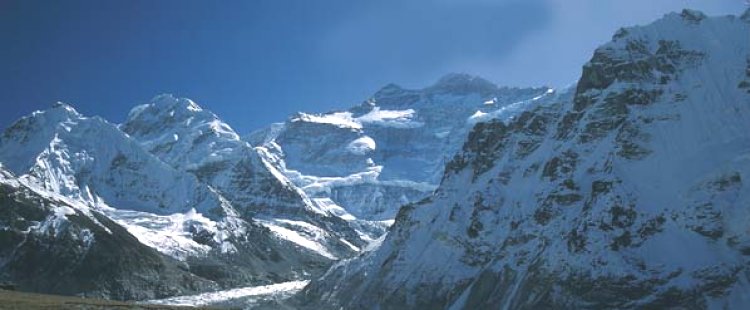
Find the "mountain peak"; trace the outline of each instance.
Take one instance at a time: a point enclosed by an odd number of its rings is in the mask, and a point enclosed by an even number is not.
[[[451,73],[440,78],[436,83],[429,87],[429,89],[450,92],[466,93],[471,92],[489,92],[497,90],[497,86],[493,83],[480,77],[464,73]]]
[[[151,101],[151,103],[157,106],[162,107],[168,107],[183,106],[189,110],[196,111],[200,111],[203,109],[190,99],[186,98],[180,98],[176,97],[172,94],[161,94],[154,97]]]
[[[201,118],[217,118],[213,114],[203,109],[191,99],[177,97],[171,94],[160,94],[151,99],[148,103],[136,106],[130,111],[126,122],[146,116],[148,118],[157,118],[184,119],[201,114],[206,114]]]
[[[50,114],[57,114],[76,118],[82,116],[74,107],[69,104],[60,101],[56,101],[58,102],[53,103],[51,107],[43,112]]]
[[[373,96],[375,98],[385,97],[389,97],[403,92],[405,89],[398,85],[394,83],[389,83],[376,92]]]
[[[749,8],[745,10],[745,12],[739,17],[743,20],[747,22],[750,22],[750,7],[747,7]]]
[[[65,103],[61,101],[58,101],[52,104],[52,108],[65,107],[69,107],[73,108],[70,105]]]
[[[179,140],[184,141],[190,137],[189,142],[201,136],[203,141],[212,135],[224,142],[231,140],[234,144],[240,138],[232,128],[211,111],[203,109],[192,100],[185,98],[179,98],[169,94],[163,94],[155,97],[149,103],[134,107],[125,121],[118,127],[124,132],[131,136],[150,143],[167,143],[161,140],[167,139],[169,143],[174,143]],[[172,133],[167,135],[164,133]]]
[[[680,15],[684,21],[685,20],[689,22],[698,23],[708,17],[702,12],[697,10],[689,9],[683,9],[683,10],[680,14]]]

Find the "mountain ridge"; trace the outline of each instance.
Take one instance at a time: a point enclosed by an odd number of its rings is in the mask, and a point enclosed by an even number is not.
[[[594,52],[572,94],[534,106],[514,116],[476,124],[459,153],[446,166],[446,172],[436,193],[422,202],[403,207],[380,248],[334,266],[323,277],[312,282],[298,297],[300,307],[468,309],[485,308],[666,308],[670,307],[739,308],[749,303],[747,295],[745,219],[750,215],[742,206],[748,201],[746,177],[750,172],[749,110],[747,93],[738,85],[745,75],[745,62],[750,52],[749,22],[735,17],[706,17],[691,11],[669,14],[649,25],[626,28]]]
[[[68,104],[56,103],[47,110],[34,112],[6,128],[0,138],[0,281],[16,282],[22,290],[119,299],[153,299],[239,287],[287,282],[298,288],[311,281],[301,293],[278,307],[396,309],[404,307],[438,309],[515,308],[740,308],[748,304],[750,240],[747,236],[750,198],[750,9],[740,16],[710,17],[693,9],[669,14],[647,25],[622,28],[593,52],[576,84],[567,89],[500,87],[484,79],[466,74],[449,74],[421,90],[388,84],[360,104],[327,113],[300,113],[243,137],[215,114],[189,99],[163,94],[132,109],[121,125],[81,114]]]

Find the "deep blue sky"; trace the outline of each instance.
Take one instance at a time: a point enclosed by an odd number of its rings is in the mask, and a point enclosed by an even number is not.
[[[459,72],[477,74],[497,83],[511,86],[566,85],[575,81],[583,64],[596,46],[606,41],[619,26],[646,23],[668,12],[687,7],[700,9],[709,14],[740,14],[745,5],[743,0],[496,0],[427,0],[248,1],[18,1],[0,0],[0,128],[5,128],[14,120],[34,110],[46,108],[56,101],[68,102],[86,115],[100,115],[114,122],[122,121],[132,106],[145,102],[158,93],[170,93],[191,98],[219,115],[241,133],[278,121],[297,111],[320,112],[348,107],[362,101],[383,85],[392,82],[408,87],[424,87],[446,73]]]

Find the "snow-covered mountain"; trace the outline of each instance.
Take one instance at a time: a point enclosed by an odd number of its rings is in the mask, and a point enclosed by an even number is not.
[[[17,178],[0,165],[0,268],[0,281],[14,283],[19,290],[63,294],[81,294],[91,296],[120,299],[141,299],[218,289],[218,285],[212,281],[199,277],[187,271],[184,264],[145,245],[105,215],[81,205],[78,201],[42,190],[22,179]]]
[[[337,205],[358,218],[368,220],[392,220],[401,205],[418,201],[430,195],[439,182],[446,162],[460,147],[472,125],[481,120],[491,118],[548,96],[553,92],[547,88],[513,88],[499,87],[484,79],[464,74],[449,74],[427,88],[417,90],[405,89],[393,84],[387,85],[363,103],[348,110],[321,114],[298,113],[286,121],[252,133],[245,139],[266,149],[270,162],[274,162],[280,171],[315,200]]]
[[[218,196],[199,184],[195,178],[172,169],[149,154],[110,123],[98,117],[84,117],[68,105],[60,103],[47,110],[36,112],[18,121],[5,131],[0,142],[0,158],[7,169],[21,176],[27,175],[45,189],[95,205],[102,204],[116,205],[120,208],[159,214],[167,214],[194,209],[202,213],[219,216],[224,213]]]
[[[203,109],[191,100],[167,95],[157,96],[151,103],[135,107],[120,128],[148,151],[176,169],[193,175],[219,193],[247,220],[252,219],[269,228],[280,237],[288,239],[331,259],[350,256],[366,243],[351,224],[330,211],[315,204],[300,190],[259,154],[259,150],[239,138],[232,128],[209,111]]]
[[[335,239],[342,251],[327,250],[328,232],[303,222],[287,221],[311,232],[306,236],[280,225],[264,224],[278,218],[256,219],[247,213],[245,204],[238,200],[239,209],[219,190],[190,173],[176,169],[142,148],[140,144],[114,125],[98,117],[85,117],[66,104],[57,104],[48,110],[35,112],[12,125],[0,136],[0,162],[21,181],[36,190],[69,199],[76,213],[87,214],[91,221],[103,221],[118,226],[117,232],[128,231],[127,239],[135,235],[140,243],[181,262],[187,272],[216,287],[231,287],[250,284],[266,284],[303,278],[322,271],[336,258],[335,254],[355,252],[343,241]],[[108,298],[152,298],[166,295],[134,292],[128,283],[121,291],[99,292]],[[139,273],[142,266],[115,262],[112,268]],[[91,232],[90,242],[96,243],[107,238],[99,230]],[[351,228],[343,227],[334,234],[355,234]],[[92,293],[79,286],[76,293],[87,294]],[[28,245],[19,238],[17,246]],[[46,281],[42,274],[36,282]],[[167,281],[160,285],[178,285]],[[272,195],[275,188],[266,187]],[[180,290],[165,290],[176,294]],[[17,272],[10,268],[6,272]]]
[[[381,246],[352,260],[338,263],[322,278],[314,281],[302,292],[302,304],[312,308],[377,309],[464,309],[695,308],[740,309],[750,306],[750,224],[750,81],[750,10],[742,16],[707,17],[699,12],[687,10],[667,15],[650,25],[620,29],[609,43],[599,47],[586,65],[576,87],[518,111],[475,125],[459,153],[447,165],[439,187],[429,199],[402,208]]]
[[[184,303],[357,309],[612,308],[746,308],[750,303],[750,208],[750,14],[708,18],[698,11],[669,14],[649,25],[621,29],[592,55],[575,87],[557,91],[546,88],[505,88],[466,74],[450,74],[424,89],[405,89],[391,83],[352,109],[321,114],[300,113],[242,138],[216,115],[187,99],[164,94],[132,110],[123,124],[116,125],[98,117],[86,117],[63,103],[20,119],[0,135],[0,282],[10,282],[27,291],[124,299],[154,299],[161,304]],[[310,284],[291,301],[278,301],[302,288],[310,280]]]

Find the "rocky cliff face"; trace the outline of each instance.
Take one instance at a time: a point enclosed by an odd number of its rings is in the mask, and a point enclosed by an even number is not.
[[[702,13],[688,10],[669,15],[649,25],[618,30],[612,41],[600,47],[585,67],[576,88],[551,100],[473,127],[460,152],[447,165],[438,190],[429,198],[401,209],[391,230],[378,249],[334,266],[324,277],[310,284],[299,299],[311,307],[462,309],[499,308],[743,308],[750,304],[748,271],[750,202],[750,98],[743,83],[747,78],[747,60],[750,55],[750,21],[746,16],[705,17]]]
[[[0,166],[0,257],[0,281],[14,283],[19,290],[71,295],[80,295],[120,299],[144,299],[190,293],[218,288],[217,283],[190,273],[185,264],[144,245],[122,227],[111,220],[105,215],[96,211],[82,211],[83,206],[76,206],[76,202],[54,194],[38,190],[15,177]]]

